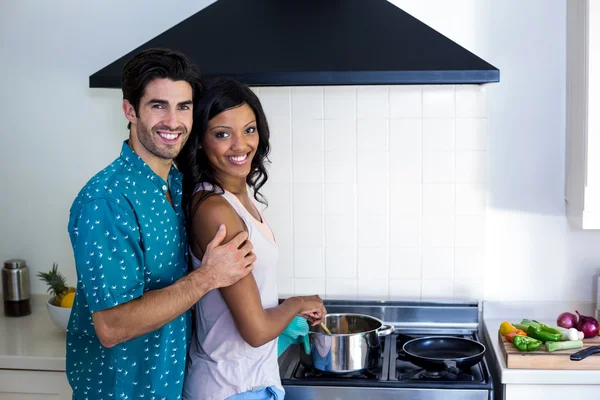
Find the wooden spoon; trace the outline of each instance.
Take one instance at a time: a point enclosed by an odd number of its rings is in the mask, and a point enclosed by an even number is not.
[[[321,327],[327,334],[331,335],[331,333],[329,329],[327,328],[323,322],[322,321],[320,325]]]

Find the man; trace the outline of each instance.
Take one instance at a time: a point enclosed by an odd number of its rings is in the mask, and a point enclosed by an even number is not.
[[[194,99],[202,94],[201,73],[180,52],[163,49],[151,49],[140,53],[125,65],[122,78],[123,110],[129,122],[130,137],[123,144],[120,156],[86,184],[73,203],[70,214],[69,231],[74,253],[78,278],[77,290],[67,333],[67,375],[75,399],[180,399],[190,332],[190,307],[211,290],[230,285],[251,272],[255,256],[244,232],[225,245],[220,245],[225,236],[223,225],[208,247],[202,261],[203,267],[187,274],[187,246],[184,214],[181,204],[181,175],[171,163],[183,146],[191,130]]]

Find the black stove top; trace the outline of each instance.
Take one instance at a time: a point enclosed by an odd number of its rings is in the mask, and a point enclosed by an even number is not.
[[[373,316],[396,328],[396,332],[381,340],[381,356],[378,364],[375,368],[351,374],[338,375],[320,372],[301,362],[299,349],[296,344],[287,349],[279,358],[280,376],[286,392],[286,399],[293,400],[309,399],[384,400],[402,398],[419,399],[470,400],[488,400],[493,398],[493,383],[485,356],[480,362],[465,370],[452,368],[441,371],[427,371],[403,358],[402,345],[409,339],[427,336],[453,336],[471,339],[481,342],[478,333],[479,324],[477,303],[376,302],[346,301],[325,301],[329,313],[355,313]]]
[[[407,361],[402,355],[401,345],[409,338],[404,335],[392,334],[382,341],[382,349],[380,361],[376,368],[345,374],[329,374],[314,369],[302,363],[298,355],[300,350],[295,345],[290,347],[280,358],[280,372],[283,385],[289,384],[300,385],[332,385],[355,386],[419,386],[436,387],[451,386],[455,388],[469,388],[486,386],[490,384],[489,374],[483,361],[466,370],[452,368],[442,371],[428,371]],[[461,337],[478,340],[477,333],[467,335],[454,335]],[[411,338],[437,335],[420,335],[410,335]]]

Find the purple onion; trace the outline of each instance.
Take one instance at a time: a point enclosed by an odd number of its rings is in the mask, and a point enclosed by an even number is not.
[[[565,313],[560,314],[558,318],[557,319],[557,325],[560,327],[567,329],[572,328],[577,326],[578,322],[577,318],[574,314],[567,312],[563,312]]]
[[[598,322],[595,318],[581,315],[577,310],[576,312],[579,318],[576,329],[584,333],[584,338],[588,338],[597,337],[599,330],[599,326]]]

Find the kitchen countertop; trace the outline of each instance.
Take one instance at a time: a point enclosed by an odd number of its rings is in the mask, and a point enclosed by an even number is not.
[[[492,345],[493,356],[497,362],[498,370],[502,384],[516,384],[539,385],[551,384],[556,385],[564,384],[571,385],[579,385],[600,384],[600,370],[556,370],[522,369],[507,368],[505,359],[498,338],[498,331],[500,324],[504,321],[515,322],[524,318],[533,319],[550,324],[556,324],[556,318],[561,312],[578,310],[584,315],[594,315],[594,303],[538,302],[483,302],[483,317],[484,329],[487,341]],[[592,355],[599,358],[600,355]]]
[[[44,370],[49,371],[65,371],[65,364],[66,332],[62,331],[54,325],[45,307],[48,296],[44,295],[33,295],[32,300],[32,313],[24,317],[5,317],[2,311],[0,315],[0,369]]]

